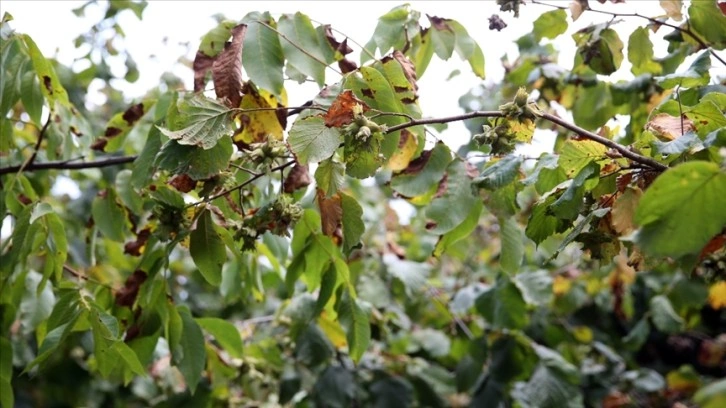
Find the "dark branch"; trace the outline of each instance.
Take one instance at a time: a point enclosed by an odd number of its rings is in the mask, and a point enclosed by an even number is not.
[[[21,165],[11,166],[0,168],[0,175],[17,172],[22,169],[24,171],[48,170],[52,169],[59,170],[73,170],[93,168],[100,168],[129,163],[134,161],[138,156],[122,156],[88,162],[73,163],[66,161],[61,161],[41,163],[32,163],[25,166]]]
[[[668,167],[650,158],[643,156],[632,151],[627,147],[579,127],[551,114],[543,113],[541,118],[574,132],[580,136],[594,141],[617,151],[624,157],[659,171],[665,171]],[[446,123],[465,120],[480,117],[505,117],[504,113],[500,111],[475,111],[465,114],[441,118],[434,118],[411,120],[405,123],[393,126],[387,129],[386,134],[407,128],[420,125]]]

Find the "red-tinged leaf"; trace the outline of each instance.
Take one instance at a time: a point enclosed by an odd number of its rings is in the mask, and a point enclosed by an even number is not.
[[[243,42],[247,28],[246,24],[240,24],[232,29],[232,41],[227,43],[224,50],[215,58],[212,67],[212,76],[216,94],[226,105],[232,108],[238,108],[242,99],[242,88],[243,84],[241,68],[242,67],[241,56]]]
[[[367,104],[355,97],[355,96],[351,90],[345,90],[344,92],[340,93],[333,103],[324,117],[326,127],[341,127],[351,123],[354,117],[353,108],[357,105],[362,106],[364,113],[370,109]]]
[[[200,51],[197,51],[193,64],[194,78],[194,92],[200,92],[204,90],[206,86],[206,75],[208,71],[212,69],[215,58],[207,56],[207,55]]]
[[[721,249],[726,245],[726,234],[719,234],[712,238],[708,243],[702,250],[700,256],[700,260],[711,254]]]
[[[320,211],[322,227],[322,231],[324,234],[332,237],[340,225],[342,220],[343,213],[341,203],[341,197],[339,193],[337,193],[327,198],[324,191],[318,188],[317,193],[317,200]]]
[[[283,190],[284,192],[289,194],[299,189],[306,187],[311,184],[312,180],[309,173],[309,169],[307,165],[295,164],[286,178],[283,185],[284,185]]]
[[[147,275],[144,271],[137,269],[128,277],[123,287],[116,292],[115,299],[115,303],[120,306],[125,306],[129,307],[133,306],[141,285],[146,281]]]

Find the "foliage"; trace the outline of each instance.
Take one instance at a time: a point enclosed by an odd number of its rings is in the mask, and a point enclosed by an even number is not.
[[[724,5],[710,1],[662,1],[665,16],[618,15],[616,5],[600,12],[604,22],[579,29],[571,38],[577,50],[572,67],[558,66],[554,44],[582,13],[593,13],[585,0],[551,7],[533,22],[533,31],[518,39],[519,57],[508,62],[503,82],[462,97],[463,115],[441,118],[420,109],[418,81],[433,58],[462,57],[478,77],[484,77],[484,51],[460,23],[398,6],[380,18],[358,64],[350,59],[351,47],[331,26],[316,23],[304,14],[249,13],[239,21],[223,20],[202,39],[193,64],[194,90],[183,90],[171,75],[139,101],[126,101],[105,60],[88,57],[91,71],[75,72],[42,55],[30,36],[12,31],[9,14],[2,17],[0,151],[1,214],[9,232],[0,248],[0,406],[280,406],[493,406],[544,407],[723,406],[726,370],[726,210],[726,89],[723,77],[710,76],[726,65],[717,52],[726,46]],[[429,136],[437,124],[466,120],[472,141],[459,149]],[[521,156],[517,147],[531,143],[535,131],[557,128],[555,149],[538,157]],[[124,34],[114,19],[127,8],[142,18],[145,3],[109,2],[103,25]],[[110,100],[105,109],[85,103],[85,90],[93,77],[104,79]],[[320,88],[304,106],[288,106],[287,90],[309,80]],[[649,23],[622,40],[614,28],[617,16]],[[652,31],[667,30],[668,56],[655,58]],[[54,193],[59,180],[70,180],[81,190],[77,199]],[[518,16],[522,0],[497,0],[502,10]],[[628,62],[634,78],[615,82],[610,77]],[[125,52],[126,81],[136,80],[135,64]],[[410,203],[410,215],[392,210],[394,200]],[[91,42],[110,54],[90,33],[75,45]],[[507,27],[499,16],[492,16],[492,30]],[[612,126],[615,115],[629,124],[622,129]]]

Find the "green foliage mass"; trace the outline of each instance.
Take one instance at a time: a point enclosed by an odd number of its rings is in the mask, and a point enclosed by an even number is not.
[[[84,59],[90,68],[77,72],[43,55],[31,37],[13,30],[9,13],[0,24],[0,214],[4,231],[0,248],[0,407],[30,406],[461,407],[723,407],[726,401],[726,138],[725,15],[723,4],[704,0],[662,2],[664,16],[620,15],[617,4],[602,5],[596,14],[577,0],[570,7],[538,5],[531,32],[516,40],[517,59],[502,58],[506,73],[500,84],[476,84],[460,99],[463,115],[448,117],[422,111],[417,98],[429,91],[418,83],[432,59],[462,58],[478,80],[484,78],[485,50],[460,22],[399,6],[369,24],[376,30],[364,47],[299,12],[279,15],[252,11],[239,20],[225,19],[201,38],[193,65],[194,90],[169,73],[139,101],[125,99],[123,81],[134,82],[140,73],[127,51],[113,39],[125,37],[118,16],[130,12],[143,19],[146,2],[91,2],[73,11],[81,16],[89,6],[104,9],[105,15],[75,46],[92,49]],[[466,120],[470,142],[458,148],[434,136],[444,123]],[[491,16],[492,30],[517,23],[523,0],[497,0],[504,17]],[[548,133],[556,139],[553,150],[531,158],[519,148]],[[305,81],[319,88],[304,106],[289,106],[287,94]],[[86,89],[96,77],[109,101],[102,107],[86,102]],[[624,39],[615,27],[620,17],[644,23]],[[577,47],[572,65],[559,66],[559,46]],[[74,184],[81,192],[74,198],[56,192],[60,182]],[[118,79],[108,64],[123,62],[127,72]],[[583,12],[600,19],[591,26],[577,21]],[[629,69],[634,76],[617,82],[611,77]],[[666,45],[668,54],[658,58],[654,45]],[[662,40],[652,34],[656,29],[670,32]]]

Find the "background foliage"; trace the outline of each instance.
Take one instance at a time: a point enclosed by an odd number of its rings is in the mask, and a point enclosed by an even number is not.
[[[125,35],[115,19],[125,11],[142,18],[145,2],[109,2],[105,17],[75,44],[90,44],[89,68],[78,73],[41,54],[31,37],[11,30],[12,17],[6,13],[1,25],[0,166],[3,223],[10,231],[0,248],[0,406],[368,406],[585,407],[723,406],[726,401],[726,210],[726,101],[723,50],[726,46],[726,5],[712,1],[661,1],[663,15],[618,14],[618,0],[602,5],[581,0],[553,5],[533,22],[532,32],[516,40],[520,56],[505,64],[504,82],[491,86],[477,85],[459,100],[464,114],[447,118],[420,111],[418,82],[432,59],[462,58],[482,80],[486,54],[459,22],[398,6],[380,18],[358,61],[351,60],[353,40],[301,13],[276,16],[254,11],[238,20],[224,20],[201,39],[194,63],[194,90],[181,89],[182,81],[170,74],[138,101],[124,99],[122,81],[135,82],[139,71],[127,52],[101,40],[106,32]],[[555,150],[534,158],[521,155],[516,147],[530,143],[537,129],[556,130]],[[466,120],[472,141],[458,148],[437,137],[443,125]],[[497,0],[504,15],[489,18],[490,29],[504,29],[518,17],[520,0]],[[287,90],[305,82],[313,82],[321,89],[303,106],[288,106]],[[106,105],[86,104],[86,89],[93,78],[105,80]],[[578,47],[572,66],[558,66],[554,40]],[[562,36],[582,13],[600,13],[602,22]],[[644,25],[622,39],[612,27],[621,19],[639,19]],[[69,179],[81,189],[77,199],[55,193],[56,182]],[[652,36],[665,29],[668,55],[654,56]],[[113,75],[106,59],[121,55],[127,69],[122,79]],[[632,79],[609,79],[628,61]],[[411,205],[409,213],[391,209],[403,199]],[[343,78],[329,84],[331,70]]]

